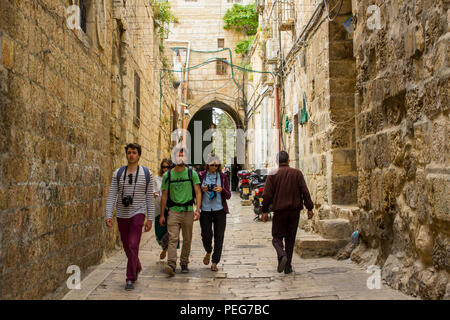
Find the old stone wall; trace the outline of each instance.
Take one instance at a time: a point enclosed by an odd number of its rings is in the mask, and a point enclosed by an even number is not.
[[[325,218],[330,214],[330,205],[354,205],[356,201],[357,179],[354,131],[354,59],[352,55],[352,40],[341,24],[351,16],[351,1],[344,1],[339,14],[332,22],[328,21],[324,7],[319,7],[315,20],[311,18],[317,7],[314,0],[292,1],[291,8],[282,7],[283,15],[287,15],[287,11],[292,10],[294,15],[292,28],[283,27],[285,20],[279,18],[279,8],[277,2],[268,1],[261,13],[259,38],[266,41],[272,41],[272,46],[277,46],[278,58],[274,68],[268,57],[275,55],[265,51],[265,69],[274,69],[279,76],[280,96],[280,117],[282,136],[282,148],[290,153],[291,165],[302,170],[317,208],[323,208],[321,218]],[[309,119],[305,124],[301,124],[301,110],[303,106],[304,99]],[[253,49],[251,61],[258,62],[258,49]],[[334,7],[340,2],[330,1],[330,7]],[[255,119],[254,128],[259,127],[259,119]],[[275,155],[277,151],[272,147],[271,154]],[[303,38],[303,43],[299,46],[299,37]],[[286,124],[286,116],[290,124]],[[267,46],[266,51],[271,49]]]
[[[99,263],[117,242],[117,230],[107,230],[104,224],[105,204],[113,169],[126,162],[123,146],[126,142],[137,141],[143,145],[143,164],[156,171],[159,118],[159,92],[155,76],[160,64],[155,45],[149,43],[150,58],[132,47],[142,43],[132,30],[140,27],[125,13],[120,19],[111,1],[88,1],[87,31],[68,29],[66,8],[71,5],[72,1],[4,1],[0,6],[0,131],[0,240],[0,295],[1,299],[50,298],[60,297],[66,290],[67,266],[78,265],[84,277],[87,267]],[[135,72],[141,76],[141,120],[139,128],[132,122],[134,94],[132,80]],[[144,25],[155,43],[151,9],[144,7],[144,1],[127,1],[127,6],[134,6],[138,15],[151,15]],[[169,109],[176,97],[166,88],[164,111]],[[167,148],[166,141],[162,138],[160,147]],[[122,2],[114,1],[115,5],[124,6]]]
[[[282,130],[284,135],[289,142],[286,147],[289,151],[290,157],[294,160],[298,158],[298,167],[303,173],[310,190],[315,205],[319,207],[331,203],[331,171],[332,155],[329,149],[329,133],[330,129],[329,112],[330,97],[329,88],[329,73],[327,61],[329,53],[328,40],[329,36],[328,23],[324,22],[317,26],[316,32],[310,35],[307,43],[296,55],[289,66],[290,70],[286,79],[283,84],[285,103],[289,119],[297,124],[290,133],[286,133]],[[307,12],[311,12],[314,7],[312,1],[302,1],[297,4],[298,14],[302,16],[296,29],[296,35],[300,33],[306,25],[310,15],[300,9],[308,8]],[[303,106],[303,98],[305,98],[309,119],[305,124],[301,124],[301,110]],[[299,156],[294,155],[296,148]]]
[[[405,292],[427,298],[441,298],[449,296],[450,242],[449,188],[450,184],[449,159],[449,38],[449,1],[414,0],[410,1],[353,1],[353,12],[357,19],[354,43],[357,81],[355,94],[357,159],[358,169],[358,204],[361,209],[359,225],[363,242],[351,257],[355,260],[375,263],[382,267],[382,275],[388,284]],[[373,255],[364,255],[366,247],[372,249]],[[375,11],[367,12],[368,5],[375,5]],[[376,23],[377,13],[380,24]]]

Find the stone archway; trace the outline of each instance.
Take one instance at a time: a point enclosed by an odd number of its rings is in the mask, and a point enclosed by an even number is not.
[[[235,124],[236,130],[244,128],[244,123],[242,119],[243,118],[236,109],[221,101],[214,100],[196,108],[190,109],[191,115],[187,126],[191,139],[189,155],[189,164],[201,164],[204,162],[203,153],[206,147],[211,144],[211,141],[203,141],[203,135],[210,127],[213,122],[212,119],[212,111],[214,107],[222,110],[228,114]],[[194,125],[196,121],[201,121],[201,133],[202,137],[200,140],[197,136],[199,135],[199,128],[194,129]],[[200,146],[199,141],[202,141]]]
[[[244,128],[243,111],[242,112],[237,110],[233,107],[226,103],[219,100],[213,100],[201,106],[195,107],[189,110],[191,114],[191,118],[189,120],[188,127],[191,121],[198,112],[206,110],[210,110],[213,108],[218,108],[228,113],[231,117],[236,125],[236,128],[240,128],[242,129]]]

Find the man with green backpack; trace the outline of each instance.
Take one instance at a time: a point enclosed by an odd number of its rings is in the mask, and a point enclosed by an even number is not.
[[[162,191],[161,204],[160,225],[166,224],[164,213],[166,206],[170,209],[167,219],[167,227],[169,235],[168,256],[168,263],[164,271],[171,276],[175,275],[176,264],[177,260],[177,244],[179,240],[180,228],[182,232],[183,238],[180,260],[180,264],[182,273],[189,272],[188,266],[192,240],[193,222],[200,218],[201,197],[200,180],[196,171],[186,167],[186,158],[185,149],[182,148],[175,152],[176,158],[174,162],[176,166],[164,174],[161,189]],[[196,205],[195,213],[193,208],[194,202]]]

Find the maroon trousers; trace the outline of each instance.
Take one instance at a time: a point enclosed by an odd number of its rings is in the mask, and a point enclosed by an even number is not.
[[[136,281],[136,273],[142,269],[142,267],[138,257],[139,248],[142,232],[143,225],[145,220],[145,214],[137,214],[131,218],[117,218],[118,224],[119,229],[124,250],[128,259],[127,267],[126,280],[134,282]]]
[[[281,259],[281,257],[286,256],[287,258],[287,262],[286,266],[291,266],[292,258],[295,244],[295,240],[300,216],[300,211],[278,211],[273,214],[272,229],[272,234],[273,238],[272,243],[277,253],[278,259]],[[283,245],[283,240],[284,238],[285,245]]]

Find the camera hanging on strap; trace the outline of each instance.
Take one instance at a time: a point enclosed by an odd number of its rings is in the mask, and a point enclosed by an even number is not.
[[[123,177],[124,184],[123,182],[122,197],[122,203],[124,207],[127,207],[133,204],[133,201],[139,173],[139,166],[137,166],[135,180],[135,182],[133,190],[133,194],[132,196],[128,195],[124,197],[124,191],[126,183],[126,175],[128,167],[128,165],[125,169],[125,174],[123,175],[124,179]]]

